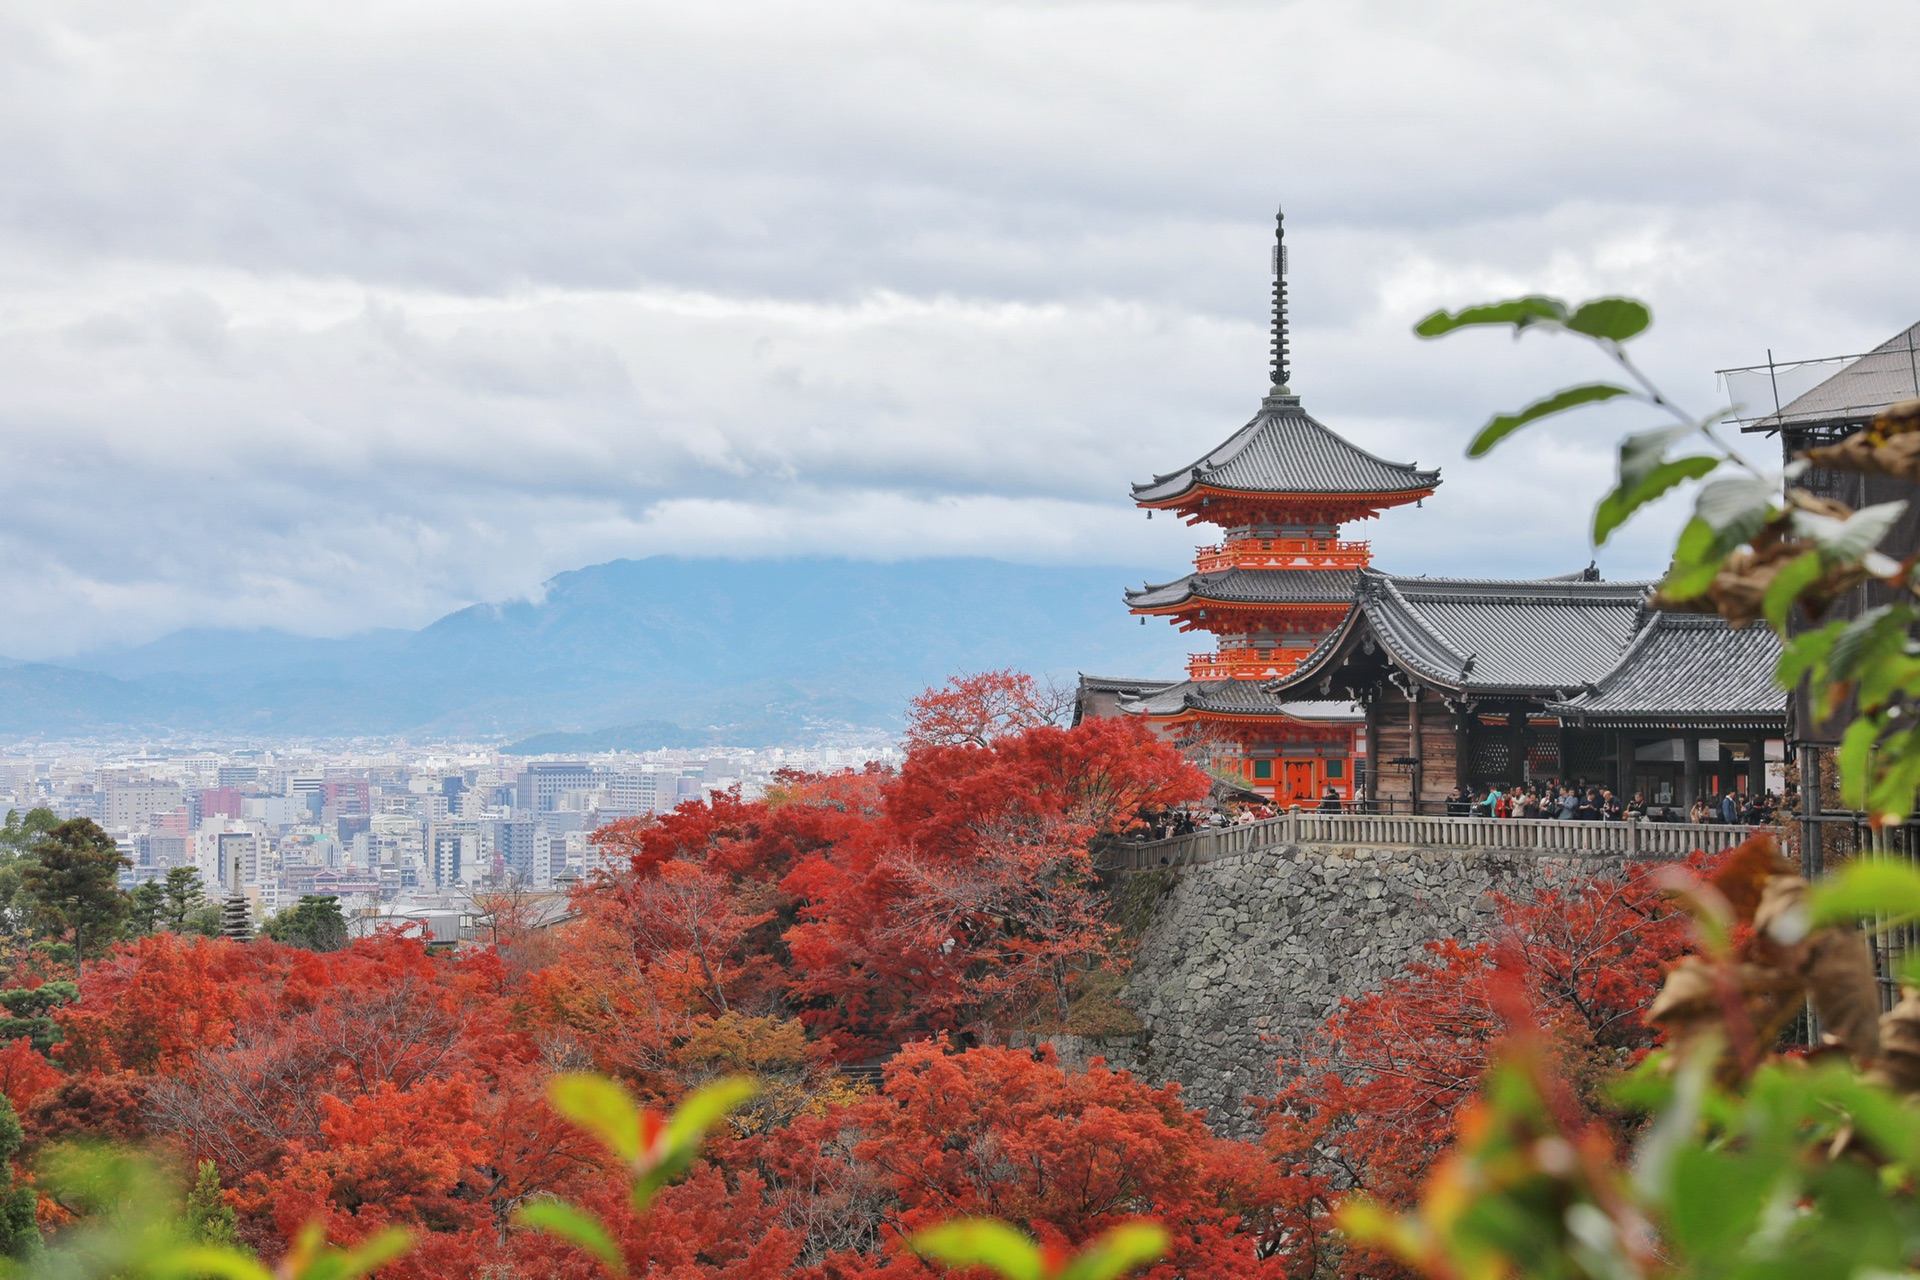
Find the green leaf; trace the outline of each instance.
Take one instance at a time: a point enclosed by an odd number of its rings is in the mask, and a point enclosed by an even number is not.
[[[1714,531],[1716,544],[1723,554],[1731,551],[1759,532],[1771,517],[1779,488],[1772,481],[1749,476],[1728,476],[1703,486],[1697,499],[1695,515]]]
[[[1569,310],[1562,300],[1540,295],[1530,295],[1505,301],[1468,307],[1454,313],[1439,309],[1415,325],[1415,334],[1427,338],[1438,337],[1464,327],[1495,325],[1512,325],[1516,331],[1542,323],[1565,324]]]
[[[1685,1255],[1701,1260],[1737,1257],[1752,1235],[1783,1177],[1791,1177],[1791,1167],[1752,1153],[1719,1151],[1691,1145],[1676,1154],[1671,1192],[1661,1200],[1669,1232]]]
[[[1696,516],[1689,519],[1676,543],[1673,564],[1661,585],[1662,592],[1676,599],[1690,599],[1704,592],[1718,573],[1723,557],[1715,552],[1715,532],[1706,522]]]
[[[1719,467],[1719,460],[1709,456],[1701,455],[1660,463],[1635,479],[1631,484],[1623,477],[1621,485],[1604,497],[1596,508],[1593,539],[1596,546],[1600,545],[1637,510],[1686,480],[1703,477]]]
[[[1818,513],[1796,510],[1791,517],[1795,532],[1813,541],[1830,563],[1858,563],[1879,545],[1907,508],[1905,500],[1864,507],[1842,521]]]
[[[606,1077],[591,1073],[565,1073],[554,1077],[547,1090],[550,1103],[559,1114],[597,1138],[618,1156],[627,1161],[635,1161],[641,1158],[640,1121],[638,1109],[622,1087]]]
[[[1911,610],[1892,606],[1878,606],[1866,611],[1842,628],[1827,656],[1833,679],[1851,680],[1862,665],[1903,647],[1907,625],[1911,619]]]
[[[1627,388],[1605,383],[1593,383],[1567,388],[1534,402],[1516,413],[1495,416],[1475,437],[1467,450],[1469,457],[1482,457],[1497,443],[1521,427],[1539,419],[1580,405],[1632,394]]]
[[[1164,1255],[1169,1245],[1169,1236],[1165,1229],[1154,1223],[1139,1222],[1119,1225],[1104,1232],[1073,1258],[1060,1275],[1059,1280],[1112,1280],[1140,1267],[1153,1263]]]
[[[391,1226],[349,1250],[323,1249],[301,1270],[294,1274],[293,1280],[356,1280],[408,1252],[413,1245],[408,1231]]]
[[[1763,601],[1763,613],[1776,632],[1786,634],[1788,612],[1802,592],[1821,578],[1824,571],[1818,552],[1809,551],[1796,558],[1780,569],[1767,589]]]
[[[216,1277],[220,1280],[275,1280],[274,1274],[252,1257],[230,1247],[210,1245],[181,1245],[173,1247],[146,1261],[142,1274],[154,1280],[196,1280],[203,1277]]]
[[[1703,1104],[1712,1087],[1712,1075],[1722,1046],[1718,1039],[1709,1035],[1693,1046],[1681,1060],[1674,1077],[1673,1091],[1639,1141],[1634,1160],[1633,1180],[1644,1198],[1657,1202],[1671,1192],[1676,1157],[1693,1141]]]
[[[1647,329],[1651,321],[1650,308],[1638,300],[1622,297],[1608,297],[1585,302],[1566,320],[1566,327],[1572,331],[1617,342],[1626,341]]]
[[[1812,888],[1809,895],[1810,922],[1813,927],[1882,917],[1898,919],[1920,918],[1920,871],[1906,863],[1881,856],[1857,859]]]
[[[1823,672],[1835,642],[1849,624],[1844,620],[1835,620],[1816,630],[1805,632],[1788,640],[1776,669],[1776,681],[1785,689],[1793,689],[1807,674]]]
[[[627,1265],[616,1244],[597,1217],[562,1200],[544,1199],[525,1205],[514,1214],[514,1221],[520,1225],[554,1236],[596,1256],[615,1276],[627,1275]]]
[[[667,1131],[670,1143],[675,1146],[690,1145],[696,1146],[710,1128],[757,1094],[761,1087],[752,1077],[734,1076],[714,1081],[688,1095],[675,1110],[668,1122]]]
[[[1044,1280],[1045,1270],[1039,1247],[1024,1234],[999,1220],[975,1218],[953,1220],[916,1233],[906,1240],[906,1246],[919,1255],[941,1262],[950,1268],[977,1265],[991,1267],[1009,1280]]]
[[[1840,774],[1840,787],[1842,802],[1850,807],[1863,810],[1867,808],[1867,785],[1871,752],[1878,735],[1878,727],[1872,718],[1863,716],[1848,725],[1836,756]]]

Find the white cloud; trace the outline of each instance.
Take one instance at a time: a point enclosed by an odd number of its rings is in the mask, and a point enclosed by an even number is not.
[[[75,3],[0,23],[0,593],[0,652],[33,657],[197,623],[328,631],[419,623],[466,601],[530,592],[549,573],[621,554],[931,553],[1160,566],[1172,577],[1201,532],[1128,509],[1125,482],[1187,462],[1246,419],[1263,388],[1266,243],[1275,199],[1289,205],[1297,385],[1324,420],[1376,451],[1447,468],[1437,500],[1366,527],[1386,565],[1418,572],[1559,573],[1586,561],[1585,514],[1608,483],[1619,414],[1534,433],[1471,465],[1459,448],[1485,415],[1594,368],[1572,344],[1470,336],[1420,345],[1407,327],[1425,308],[1520,288],[1639,292],[1656,304],[1648,364],[1689,403],[1711,404],[1714,366],[1864,348],[1913,319],[1915,139],[1901,124],[1918,14],[1876,5],[1632,3],[1597,9],[1497,4],[822,3],[284,4]],[[1651,573],[1677,512],[1662,510],[1602,557],[1608,573]]]

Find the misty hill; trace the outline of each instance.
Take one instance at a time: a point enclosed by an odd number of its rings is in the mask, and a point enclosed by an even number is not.
[[[95,653],[65,663],[0,666],[0,735],[55,737],[115,731],[321,736],[379,735],[549,737],[528,743],[529,749],[584,750],[721,740],[744,744],[800,741],[834,726],[891,727],[907,697],[957,671],[1007,667],[1068,675],[1077,670],[1176,674],[1184,645],[1165,627],[1141,628],[1125,616],[1119,591],[1143,575],[1124,568],[1034,567],[977,559],[931,559],[882,564],[820,558],[767,562],[658,557],[613,562],[555,576],[538,600],[472,606],[418,631],[382,630],[342,639],[318,639],[271,631],[187,630],[132,649]]]

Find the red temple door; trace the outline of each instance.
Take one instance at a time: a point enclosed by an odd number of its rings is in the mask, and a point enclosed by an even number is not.
[[[1281,796],[1282,803],[1295,802],[1305,805],[1311,804],[1316,799],[1317,770],[1318,762],[1312,759],[1284,760]]]

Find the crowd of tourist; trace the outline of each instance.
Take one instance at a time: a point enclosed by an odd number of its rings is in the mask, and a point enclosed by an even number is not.
[[[1772,822],[1781,802],[1770,792],[1750,793],[1733,791],[1697,798],[1688,809],[1673,804],[1650,804],[1641,792],[1626,800],[1608,788],[1569,782],[1549,782],[1542,784],[1524,784],[1504,789],[1498,787],[1453,789],[1445,803],[1448,816],[1619,821],[1631,816],[1646,821],[1763,825]]]
[[[1783,800],[1770,792],[1750,793],[1733,791],[1697,798],[1690,807],[1650,802],[1640,792],[1625,800],[1608,788],[1581,783],[1552,781],[1507,786],[1455,788],[1443,804],[1446,816],[1593,821],[1620,821],[1630,816],[1650,822],[1744,825],[1770,825],[1781,810],[1793,811],[1795,800],[1791,794]],[[1146,829],[1136,833],[1135,839],[1159,839],[1283,816],[1284,810],[1270,803],[1215,801],[1148,816]],[[1325,813],[1362,812],[1367,806],[1347,801],[1330,786],[1317,802],[1300,804],[1302,808]]]

